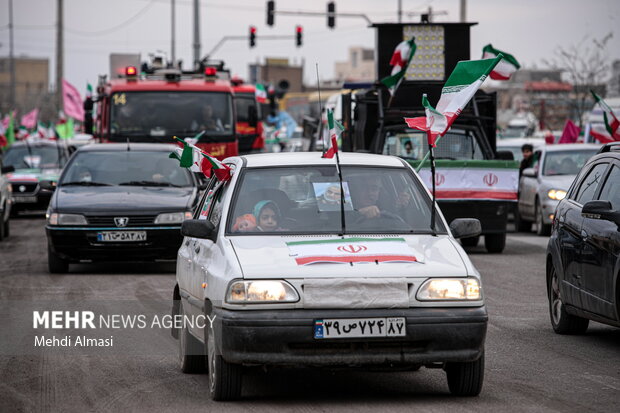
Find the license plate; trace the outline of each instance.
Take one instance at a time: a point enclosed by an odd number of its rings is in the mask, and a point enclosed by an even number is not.
[[[36,203],[37,201],[37,197],[35,196],[13,196],[13,202],[18,203]]]
[[[406,323],[404,317],[387,317],[385,318],[340,319],[329,319],[315,320],[314,331],[314,339],[349,338],[380,337],[398,337],[406,335]]]
[[[125,242],[142,241],[146,241],[146,231],[109,231],[107,232],[101,232],[97,233],[97,240],[101,242]]]

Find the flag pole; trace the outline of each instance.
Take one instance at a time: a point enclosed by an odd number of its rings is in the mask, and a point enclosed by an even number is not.
[[[423,165],[429,157],[431,155],[431,151],[430,149],[423,158],[418,166],[417,165],[416,172],[418,172],[419,173]],[[435,142],[436,145],[440,140],[442,138],[441,134],[440,136],[438,136]],[[428,131],[427,134],[428,136]],[[433,160],[434,162],[434,159]]]
[[[432,146],[430,142],[431,136],[431,132],[427,130],[427,136],[429,144],[429,150],[431,165],[432,192],[431,221],[431,231],[433,236],[436,236],[435,219],[436,221],[436,190],[435,167],[435,161],[433,145]]]
[[[342,176],[339,159],[339,151],[336,151],[335,155],[336,157],[336,165],[339,178],[340,190],[341,198],[340,202],[341,206],[341,225],[342,233],[339,235],[344,238],[345,232],[346,234],[345,215],[344,203],[345,201],[345,192],[344,192]]]

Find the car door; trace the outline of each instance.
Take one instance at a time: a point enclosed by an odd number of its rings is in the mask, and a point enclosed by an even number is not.
[[[545,154],[539,150],[532,155],[534,159],[532,163],[532,168],[537,171],[536,177],[524,176],[520,176],[519,193],[519,212],[522,216],[531,220],[534,220],[535,216],[535,199],[538,186],[539,175],[542,173],[540,168],[541,162],[541,158]]]
[[[610,221],[585,217],[583,223],[582,234],[584,238],[584,245],[581,258],[582,298],[584,309],[611,319],[615,319],[615,290],[614,286],[620,247],[620,233],[616,224]],[[602,185],[598,199],[610,201],[614,210],[620,211],[620,165],[616,164],[612,166]]]

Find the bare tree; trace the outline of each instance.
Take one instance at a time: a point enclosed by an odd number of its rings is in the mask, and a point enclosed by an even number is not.
[[[578,44],[567,47],[569,48],[560,47],[556,50],[555,57],[548,60],[543,60],[543,63],[553,69],[560,70],[567,74],[570,82],[573,86],[574,99],[571,102],[578,117],[579,127],[583,127],[583,116],[586,109],[591,107],[591,96],[589,90],[597,85],[603,84],[606,81],[609,74],[610,66],[608,60],[607,45],[613,35],[612,31],[600,39],[591,39],[587,36],[582,39]]]

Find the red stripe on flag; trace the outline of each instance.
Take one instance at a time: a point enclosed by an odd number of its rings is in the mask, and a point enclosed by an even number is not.
[[[417,260],[414,256],[400,255],[370,255],[366,256],[346,256],[348,257],[340,256],[316,256],[296,258],[297,265],[304,265],[313,263],[324,262],[349,263],[350,262],[376,262],[374,261],[383,262],[397,261],[410,262],[417,262]]]
[[[495,71],[492,71],[489,76],[490,76],[491,79],[496,80],[509,80],[510,78],[510,76],[504,76]]]

